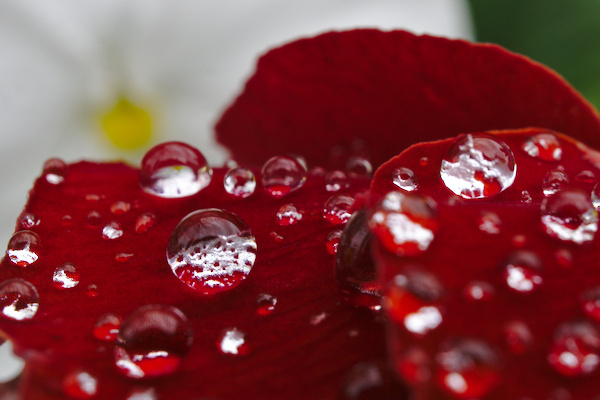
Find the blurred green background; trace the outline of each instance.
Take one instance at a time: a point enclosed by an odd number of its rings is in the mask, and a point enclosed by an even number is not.
[[[527,56],[550,67],[558,72],[600,110],[600,0],[469,0],[473,15],[477,41],[497,43],[513,51]]]

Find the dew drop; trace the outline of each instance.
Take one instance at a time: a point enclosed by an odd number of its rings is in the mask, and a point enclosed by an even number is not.
[[[460,339],[442,345],[442,349],[436,356],[437,369],[436,378],[438,385],[450,394],[459,399],[472,399],[481,398],[489,394],[500,381],[498,355],[489,345],[482,341],[475,339]]]
[[[278,224],[281,226],[287,226],[296,224],[301,220],[303,216],[301,212],[292,204],[286,204],[281,207],[278,211],[276,216]]]
[[[111,221],[113,222],[109,222],[106,226],[105,225],[102,231],[102,235],[103,239],[109,240],[113,240],[119,238],[123,235],[123,231],[120,224],[115,221]]]
[[[162,305],[147,305],[137,309],[123,321],[119,330],[117,344],[114,351],[115,363],[120,372],[131,378],[140,378],[161,376],[172,373],[177,369],[189,351],[193,342],[192,330],[186,317],[179,309]]]
[[[489,134],[477,133],[479,134],[468,134],[459,136],[449,150],[448,154],[442,161],[440,173],[443,181],[447,188],[457,195],[467,199],[485,198],[498,194],[512,185],[516,176],[516,166],[514,156],[509,147],[499,139]]]
[[[246,333],[236,328],[232,328],[230,329],[226,329],[217,340],[217,346],[221,353],[225,354],[229,354],[239,356],[249,355],[250,351],[250,347],[246,341]]]
[[[124,201],[116,201],[110,205],[110,211],[115,215],[121,215],[126,213],[130,211],[131,207],[131,203]]]
[[[342,235],[342,230],[338,229],[335,229],[328,234],[326,238],[326,248],[330,255],[335,255],[337,252],[340,240],[340,238]]]
[[[19,321],[28,320],[32,319],[35,315],[39,307],[39,297],[36,288],[29,282],[19,278],[15,278],[4,281],[0,285],[0,307],[2,311],[2,315],[6,318]]]
[[[115,342],[117,339],[120,327],[122,322],[121,318],[117,315],[113,313],[108,313],[99,317],[94,326],[93,331],[93,335],[96,339],[107,342]]]
[[[144,233],[152,227],[156,221],[156,216],[152,213],[148,212],[140,215],[136,218],[134,230],[139,234]]]
[[[323,212],[323,216],[327,221],[333,225],[341,225],[347,223],[351,216],[350,210],[354,202],[354,198],[350,196],[346,195],[336,195],[329,198],[324,205]]]
[[[401,167],[396,169],[392,172],[392,183],[401,189],[411,192],[418,188],[418,179],[415,173],[410,169],[405,167]]]
[[[142,161],[139,176],[139,184],[144,191],[155,196],[166,198],[179,198],[194,195],[209,185],[212,177],[212,172],[201,152],[193,147],[181,142],[167,142],[158,145],[148,151]]]
[[[38,217],[31,213],[25,213],[19,218],[18,223],[19,227],[25,230],[28,230],[40,224],[40,221]]]
[[[275,156],[268,160],[263,166],[261,172],[263,185],[266,191],[272,196],[278,198],[282,197],[295,190],[299,189],[304,183],[306,179],[307,171],[305,167],[295,158],[290,156]]]
[[[342,171],[338,170],[328,172],[325,176],[325,185],[326,191],[331,192],[337,192],[346,189],[350,186],[349,180],[346,174]]]
[[[257,248],[255,239],[246,223],[236,215],[227,211],[218,209],[206,209],[193,212],[182,219],[170,236],[167,247],[167,259],[175,275],[184,283],[190,287],[204,294],[214,294],[231,289],[239,285],[248,275],[255,261]]]
[[[598,229],[598,214],[592,203],[590,198],[585,192],[574,189],[564,189],[547,198],[542,202],[541,209],[541,221],[546,233],[550,236],[565,241],[569,241],[578,244],[584,244],[592,241]]]
[[[503,267],[503,275],[508,287],[517,292],[522,293],[530,293],[542,286],[543,280],[541,273],[541,263],[539,259],[534,253],[527,251],[517,251],[508,258]]]
[[[542,187],[544,196],[549,196],[565,188],[569,185],[569,179],[565,172],[560,170],[554,170],[548,172],[545,176],[543,180]]]
[[[86,217],[86,222],[88,226],[93,227],[98,227],[102,222],[102,217],[100,213],[96,211],[90,211]]]
[[[54,287],[61,290],[66,289],[72,288],[78,285],[80,281],[80,274],[76,267],[73,263],[64,263],[64,264],[56,268],[53,274],[53,283]]]
[[[39,237],[35,232],[24,230],[26,231],[19,231],[12,235],[7,247],[6,254],[10,261],[14,264],[23,268],[25,268],[36,262],[39,258],[41,251],[41,242]]]
[[[522,354],[528,351],[532,346],[534,341],[534,337],[527,324],[521,321],[511,321],[505,325],[504,330],[505,337],[508,348],[513,354]]]
[[[66,175],[67,169],[67,164],[62,160],[57,158],[53,158],[46,161],[43,166],[43,173],[47,182],[53,185],[61,184],[64,180]]]
[[[256,180],[253,172],[245,168],[238,167],[228,171],[224,177],[223,185],[227,193],[239,198],[246,198],[254,193],[256,186]]]
[[[549,348],[547,359],[549,363],[556,371],[565,376],[570,377],[588,375],[596,370],[600,361],[600,357],[598,353],[600,349],[600,333],[595,326],[588,322],[584,321],[562,323],[555,331],[553,341]]]
[[[346,164],[346,170],[349,175],[353,177],[370,177],[373,172],[373,168],[369,160],[363,157],[358,156],[354,156],[349,158]]]
[[[435,202],[429,197],[411,193],[389,192],[375,208],[368,222],[369,226],[384,247],[389,251],[399,256],[414,256],[424,253],[429,247],[438,229],[439,224]]]
[[[63,390],[66,395],[71,398],[81,400],[93,399],[96,395],[98,390],[98,380],[87,372],[80,371],[76,371],[66,375],[63,380]]]
[[[495,295],[495,289],[490,283],[481,281],[472,281],[466,285],[463,291],[464,297],[469,300],[474,301],[488,301],[492,300]]]
[[[262,293],[257,296],[256,301],[256,314],[263,316],[270,315],[275,309],[277,303],[277,299],[276,297],[266,293]]]
[[[562,156],[562,148],[558,139],[556,136],[550,133],[539,133],[528,138],[522,145],[522,150],[531,157],[546,161],[552,161],[550,162],[560,161]]]
[[[487,211],[482,213],[479,217],[478,222],[478,227],[481,232],[491,235],[496,235],[500,233],[502,223],[499,216],[495,213]]]

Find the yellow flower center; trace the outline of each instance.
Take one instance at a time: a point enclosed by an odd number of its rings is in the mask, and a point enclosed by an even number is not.
[[[135,149],[144,146],[151,138],[153,131],[153,122],[150,113],[146,110],[134,104],[124,97],[120,97],[117,101],[114,107],[101,116],[101,123],[104,131],[112,143],[116,146],[123,149]]]

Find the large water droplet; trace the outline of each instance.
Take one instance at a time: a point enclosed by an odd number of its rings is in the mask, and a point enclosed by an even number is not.
[[[278,211],[276,217],[277,217],[277,221],[280,226],[286,226],[293,225],[297,223],[301,220],[303,216],[301,212],[292,204],[286,204],[281,207]]]
[[[47,182],[54,185],[57,185],[63,182],[66,176],[67,166],[63,160],[57,158],[53,158],[46,161],[43,166],[43,173]]]
[[[541,221],[546,233],[550,236],[565,241],[569,241],[579,244],[584,244],[592,241],[598,229],[598,214],[592,203],[590,198],[585,192],[575,189],[564,189],[547,198],[542,202],[541,209]]]
[[[118,337],[118,333],[122,322],[121,318],[117,315],[113,313],[108,313],[99,317],[94,326],[93,334],[96,339],[108,342],[112,342],[116,341]]]
[[[241,356],[246,355],[250,353],[250,347],[246,341],[246,334],[242,331],[236,328],[224,330],[217,342],[217,345],[220,351],[224,354],[238,355]]]
[[[369,220],[369,226],[386,249],[399,256],[412,256],[421,254],[427,250],[434,238],[439,226],[435,202],[431,198],[411,193],[389,192],[375,208]]]
[[[401,167],[396,169],[392,172],[392,183],[402,189],[406,191],[413,191],[417,189],[418,185],[418,179],[415,173],[410,169],[405,167]]]
[[[499,382],[500,378],[498,356],[494,350],[485,342],[475,339],[462,339],[449,342],[442,346],[442,350],[436,355],[437,368],[436,379],[439,386],[458,399],[475,399],[482,398],[490,393]]]
[[[512,185],[516,176],[516,166],[514,156],[509,147],[502,141],[490,134],[476,133],[478,134],[468,134],[459,136],[449,150],[448,154],[442,161],[440,173],[447,188],[457,195],[470,199],[489,197],[498,194]]]
[[[167,259],[175,275],[188,286],[204,294],[214,294],[236,287],[247,277],[255,261],[257,248],[255,239],[246,223],[236,215],[227,211],[218,209],[206,209],[193,212],[182,219],[172,233],[167,246]]]
[[[87,372],[81,371],[75,371],[66,375],[63,380],[63,390],[66,395],[71,398],[81,400],[93,399],[96,395],[98,390],[98,380]]]
[[[0,283],[0,308],[3,316],[6,318],[19,321],[32,319],[35,315],[39,307],[39,297],[36,288],[29,282],[19,278],[14,278]]]
[[[223,185],[226,192],[236,197],[242,198],[246,198],[254,193],[256,186],[256,181],[254,173],[248,169],[240,167],[238,167],[228,171],[224,177]]]
[[[139,378],[160,376],[172,373],[177,369],[190,350],[193,340],[192,330],[186,317],[181,311],[175,308],[161,305],[148,305],[138,309],[123,321],[118,336],[118,343],[114,352],[116,366],[125,375],[132,378]]]
[[[329,198],[324,205],[323,212],[323,217],[329,222],[334,225],[339,225],[347,223],[351,216],[350,210],[354,202],[354,198],[350,196],[346,195],[336,195]]]
[[[17,231],[10,239],[7,247],[6,254],[11,262],[16,265],[24,268],[36,262],[39,258],[41,251],[41,242],[39,236],[35,233],[31,231]]]
[[[569,185],[569,179],[567,175],[564,171],[558,170],[552,170],[547,173],[543,179],[542,188],[544,196],[549,196],[565,188]]]
[[[328,172],[325,176],[325,185],[326,191],[331,192],[335,192],[346,189],[350,186],[349,180],[346,174],[342,171],[338,170]]]
[[[558,139],[554,134],[548,133],[541,133],[530,136],[522,145],[522,150],[528,155],[534,158],[546,161],[560,161],[562,154],[562,148]]]
[[[181,142],[168,142],[157,145],[147,153],[142,161],[139,177],[140,186],[146,192],[159,197],[168,198],[177,198],[190,196],[199,192],[210,184],[212,173],[202,153],[193,147]]]
[[[570,377],[588,375],[596,370],[600,361],[599,351],[600,349],[600,333],[596,327],[587,321],[565,322],[556,329],[553,340],[548,352],[548,362],[556,371],[565,376]]]
[[[278,198],[286,195],[302,186],[306,180],[307,170],[296,158],[289,156],[275,156],[270,159],[264,164],[261,172],[263,185],[268,193],[272,196]]]
[[[78,285],[80,281],[80,274],[76,267],[73,263],[66,263],[56,268],[53,274],[53,284],[55,288],[60,289],[65,289],[72,288]]]
[[[508,286],[515,291],[522,293],[530,293],[536,290],[544,282],[541,273],[541,263],[539,259],[534,253],[526,251],[517,251],[508,258],[504,265],[503,275]]]

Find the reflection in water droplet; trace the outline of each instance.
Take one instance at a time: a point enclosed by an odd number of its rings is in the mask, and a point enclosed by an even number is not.
[[[418,179],[415,173],[410,169],[405,167],[401,167],[396,169],[392,172],[392,183],[402,189],[406,191],[413,191],[417,189],[418,185]]]
[[[297,223],[301,220],[303,216],[301,212],[292,204],[286,204],[281,207],[278,211],[276,216],[279,226],[286,226],[293,225]]]
[[[53,274],[53,284],[55,288],[60,289],[67,289],[72,288],[78,285],[80,281],[80,275],[75,265],[71,263],[66,263],[56,268]]]
[[[63,160],[57,158],[53,158],[46,161],[43,166],[43,173],[47,182],[53,185],[61,184],[64,180],[66,175],[67,170],[67,166]]]
[[[268,160],[263,166],[261,172],[263,185],[266,191],[272,196],[277,198],[282,197],[295,190],[299,189],[304,183],[306,179],[307,171],[305,167],[295,158],[290,156],[275,156]]]
[[[467,199],[484,198],[498,194],[512,185],[516,176],[516,166],[514,156],[510,149],[504,142],[489,134],[477,133],[479,134],[468,134],[459,136],[449,150],[448,154],[442,161],[440,173],[446,187],[454,193]]]
[[[246,198],[254,193],[256,186],[256,182],[255,175],[249,169],[238,167],[228,171],[224,177],[223,185],[226,192],[236,197],[242,198]]]
[[[524,143],[523,141],[522,149],[526,154],[534,158],[546,161],[560,161],[562,156],[562,148],[558,139],[556,136],[550,133],[540,133],[529,137]]]
[[[139,308],[123,321],[118,336],[118,343],[114,351],[115,363],[119,371],[131,378],[155,377],[172,373],[177,369],[190,350],[193,340],[192,330],[186,317],[181,311],[175,308],[161,305],[150,305]]]
[[[357,177],[370,177],[373,172],[373,168],[369,160],[363,157],[355,156],[349,158],[346,164],[346,170],[350,176]]]
[[[240,356],[248,355],[250,352],[250,348],[246,341],[246,334],[242,331],[236,328],[232,328],[224,331],[221,336],[217,341],[217,345],[220,351],[224,354],[228,354]]]
[[[542,185],[543,193],[546,197],[551,195],[565,188],[569,185],[569,179],[565,172],[560,170],[554,170],[548,172],[545,176]]]
[[[354,202],[354,198],[350,196],[344,195],[336,195],[329,198],[324,205],[323,212],[323,217],[329,222],[334,225],[339,225],[347,223],[351,216],[350,210]]]
[[[67,374],[63,380],[63,390],[66,395],[71,398],[81,400],[91,399],[96,396],[98,389],[98,380],[87,372],[78,371]]]
[[[271,314],[275,309],[277,302],[277,298],[269,294],[265,293],[262,293],[257,296],[256,301],[256,311],[258,315],[265,316]]]
[[[19,321],[32,319],[35,315],[39,307],[39,298],[37,290],[32,284],[25,280],[19,278],[15,278],[4,281],[0,285],[0,306],[2,314],[5,318]]]
[[[541,220],[546,233],[550,236],[565,241],[569,241],[579,244],[584,244],[592,241],[598,229],[598,214],[592,203],[590,198],[585,192],[574,189],[564,189],[547,198],[542,202],[541,209]]]
[[[327,173],[325,176],[326,191],[331,192],[336,192],[342,190],[347,189],[350,185],[347,175],[343,171],[335,170]]]
[[[152,227],[156,221],[156,216],[150,212],[146,212],[138,216],[135,222],[135,232],[139,234],[144,233]]]
[[[166,198],[177,198],[190,196],[195,194],[209,185],[212,177],[212,171],[209,167],[202,153],[193,147],[181,142],[166,142],[156,146],[147,153],[142,161],[139,176],[139,184],[144,191],[155,196]]]
[[[590,374],[596,370],[600,361],[599,351],[600,349],[600,333],[596,327],[587,321],[565,322],[556,329],[553,340],[548,352],[548,362],[556,371],[565,376],[570,377],[585,375]]]
[[[12,235],[7,247],[6,254],[11,262],[16,265],[24,268],[36,262],[39,258],[41,251],[41,242],[39,236],[35,233],[31,231],[19,231]]]
[[[504,330],[507,345],[510,351],[516,354],[520,354],[524,353],[530,349],[534,341],[534,337],[527,324],[521,321],[511,321],[505,325]]]
[[[94,326],[93,334],[96,339],[108,342],[113,342],[117,340],[118,333],[121,325],[122,321],[120,317],[113,313],[108,313],[99,317]]]
[[[174,273],[183,283],[204,294],[213,294],[228,290],[237,286],[247,277],[255,262],[257,248],[255,239],[246,223],[236,215],[227,211],[218,209],[205,209],[193,212],[183,218],[172,233],[167,246],[167,260]]]
[[[524,293],[530,293],[536,290],[543,283],[543,279],[541,275],[541,263],[539,259],[534,253],[526,251],[518,251],[511,255],[504,265],[503,275],[506,282],[509,287],[517,292]]]

